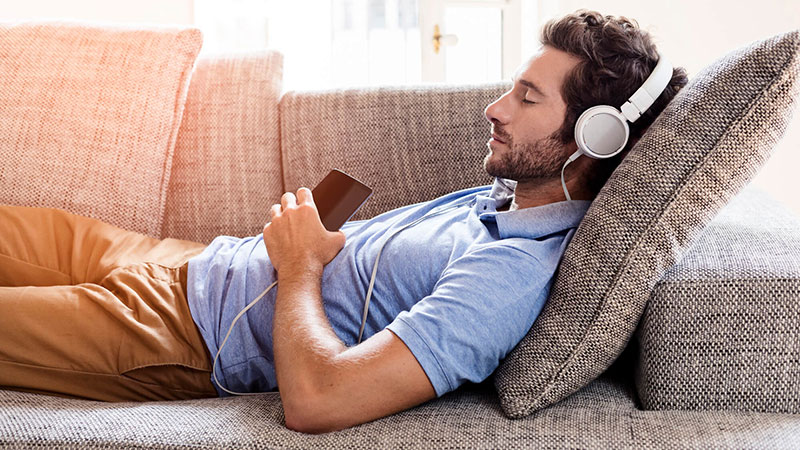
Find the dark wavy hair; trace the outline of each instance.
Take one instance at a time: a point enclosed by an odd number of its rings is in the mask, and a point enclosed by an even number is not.
[[[606,104],[619,108],[646,80],[658,62],[657,48],[648,32],[640,29],[636,21],[624,17],[604,16],[595,11],[579,10],[571,14],[549,21],[543,26],[540,39],[542,44],[561,50],[578,58],[579,62],[568,75],[562,87],[561,93],[567,107],[564,123],[555,137],[565,144],[574,140],[574,126],[581,113],[592,106]],[[595,160],[590,176],[586,181],[589,189],[596,195],[611,174],[628,153],[634,141],[640,137],[673,98],[688,81],[686,70],[675,66],[670,83],[648,110],[630,126],[630,138],[624,150],[614,157],[604,160]]]

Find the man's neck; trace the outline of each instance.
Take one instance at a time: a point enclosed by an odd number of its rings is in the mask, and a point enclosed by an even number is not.
[[[537,179],[518,181],[512,201],[504,208],[511,210],[534,207],[567,200],[559,177],[555,179]],[[565,180],[568,191],[572,200],[592,200],[593,196],[586,188],[576,177],[572,177]]]
[[[518,207],[512,197],[512,199],[513,200],[497,209],[498,212],[503,212],[511,210],[512,211],[518,209]]]

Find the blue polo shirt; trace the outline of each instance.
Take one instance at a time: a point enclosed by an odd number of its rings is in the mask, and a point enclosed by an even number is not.
[[[323,270],[322,285],[323,306],[334,332],[348,346],[356,345],[367,290],[377,252],[384,243],[362,341],[387,328],[406,344],[425,372],[439,397],[466,382],[480,382],[487,378],[528,331],[544,305],[559,260],[591,202],[576,200],[511,211],[498,212],[514,195],[508,181],[496,180],[494,185],[465,189],[430,201],[396,209],[364,221],[349,222],[341,228],[347,237],[345,246]],[[244,238],[219,236],[199,255],[189,260],[187,294],[191,313],[213,358],[234,317],[277,278],[268,258],[262,235]],[[272,322],[277,289],[272,290],[237,322],[219,358],[216,375],[225,388],[239,392],[263,392],[277,389],[272,346]],[[400,231],[403,227],[428,214],[424,221]],[[220,395],[227,394],[216,386]]]

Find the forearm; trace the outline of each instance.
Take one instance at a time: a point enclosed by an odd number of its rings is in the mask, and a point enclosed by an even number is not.
[[[345,243],[345,233],[326,231],[319,218],[310,190],[302,188],[298,190],[297,204],[292,193],[282,195],[281,204],[271,207],[272,220],[264,228],[264,241],[271,261],[278,273],[278,287],[273,322],[273,345],[275,369],[287,427],[299,431],[316,433],[335,430],[366,422],[405,409],[433,398],[435,392],[423,369],[406,345],[389,330],[382,330],[357,346],[347,348],[333,331],[324,311],[321,293],[322,268],[334,259]]]
[[[272,221],[264,227],[264,240],[270,259],[278,274],[278,286],[273,322],[273,346],[275,369],[287,427],[295,430],[314,433],[335,430],[372,420],[411,405],[408,401],[416,397],[406,395],[394,402],[374,401],[386,398],[386,386],[400,386],[422,373],[426,388],[429,383],[421,369],[410,374],[402,370],[412,364],[417,367],[416,361],[404,345],[388,331],[380,333],[358,346],[347,348],[333,331],[324,311],[321,293],[322,268],[334,259],[346,242],[343,232],[327,232],[321,222],[309,190],[301,187],[298,191],[299,205],[291,193],[284,194],[280,204],[271,208]],[[417,396],[424,400],[430,396]]]
[[[322,303],[321,290],[322,266],[316,267],[312,265],[295,269],[285,268],[279,272],[273,327],[273,346],[276,374],[280,392],[286,408],[287,401],[312,401],[325,384],[335,378],[332,373],[336,356],[347,349],[332,329],[324,311]]]

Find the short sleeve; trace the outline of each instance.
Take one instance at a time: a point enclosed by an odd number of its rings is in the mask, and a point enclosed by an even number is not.
[[[465,382],[480,382],[487,378],[528,331],[544,305],[557,261],[547,257],[539,258],[533,255],[538,253],[508,245],[495,244],[477,249],[455,260],[446,267],[430,295],[417,302],[410,310],[402,312],[386,327],[405,343],[425,371],[438,396],[455,389]],[[536,242],[545,253],[559,249],[560,239],[549,239],[544,242]]]

